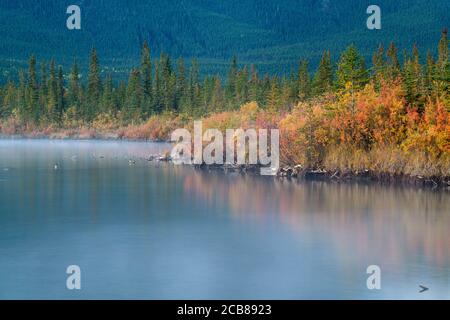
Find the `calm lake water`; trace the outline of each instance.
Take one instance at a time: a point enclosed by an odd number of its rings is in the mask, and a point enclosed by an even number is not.
[[[147,156],[169,149],[167,144],[129,142],[0,140],[0,298],[48,299],[113,298],[162,299],[391,299],[424,299],[433,298],[450,299],[450,192],[371,185],[281,181],[270,177],[259,177],[199,171],[192,168],[146,161]],[[66,267],[77,264],[81,269],[81,290],[66,289]],[[368,290],[366,269],[370,264],[381,267],[381,290]],[[425,285],[430,290],[419,294],[419,285]]]

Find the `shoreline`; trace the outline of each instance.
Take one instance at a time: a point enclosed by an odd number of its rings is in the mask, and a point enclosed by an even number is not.
[[[319,168],[305,168],[298,165],[296,166],[282,166],[273,178],[290,181],[321,181],[331,183],[362,183],[408,187],[423,188],[435,190],[443,190],[450,191],[450,177],[430,177],[414,176],[403,174],[378,173],[370,170],[359,171],[345,170],[330,170]],[[196,169],[211,171],[222,171],[226,174],[232,172],[247,175],[259,175],[260,166],[256,165],[209,165],[204,164],[200,165],[194,165]]]
[[[394,174],[386,172],[378,172],[370,170],[331,169],[325,168],[310,168],[299,165],[286,165],[280,167],[274,178],[295,181],[321,181],[333,183],[357,183],[362,182],[372,184],[393,185],[415,187],[423,187],[429,189],[450,190],[450,176],[435,176],[427,177],[418,175],[416,176],[404,174]],[[171,143],[167,140],[160,140],[144,139],[140,138],[134,139],[124,137],[112,132],[102,133],[90,131],[90,135],[82,134],[64,135],[56,133],[50,135],[42,134],[22,134],[10,135],[0,134],[0,139],[7,140],[59,140],[64,141],[69,140],[90,141],[88,140],[109,141],[140,142]],[[259,175],[260,165],[210,165],[202,164],[200,165],[190,165],[197,169],[211,171],[222,171],[226,174],[233,172],[242,174]],[[158,155],[150,155],[151,161],[173,162],[168,154],[160,154]]]

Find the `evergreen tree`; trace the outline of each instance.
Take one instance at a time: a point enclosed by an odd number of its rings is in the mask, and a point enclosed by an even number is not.
[[[280,107],[280,95],[278,79],[277,77],[273,77],[273,78],[270,84],[270,89],[268,93],[267,100],[267,109],[272,112],[276,112]]]
[[[151,53],[147,42],[145,42],[142,49],[141,58],[141,72],[142,80],[143,102],[143,109],[146,115],[153,113],[152,106],[153,106],[152,95],[153,82]]]
[[[311,81],[308,69],[309,62],[306,60],[302,60],[300,63],[298,73],[298,98],[299,98],[301,102],[309,98],[311,94]]]
[[[263,80],[262,79],[261,94],[261,105],[267,108],[268,102],[268,98],[271,88],[272,83],[270,78],[269,75],[265,74]]]
[[[412,57],[407,57],[403,69],[403,85],[405,90],[407,102],[412,106],[417,106],[419,111],[422,111],[424,100],[423,102],[421,96],[423,89],[423,77],[420,63],[419,59],[419,54],[416,44],[413,48],[413,53]]]
[[[126,119],[133,121],[140,119],[140,112],[142,95],[142,91],[140,77],[140,73],[138,69],[133,69],[130,73],[127,89],[126,96]]]
[[[388,49],[386,54],[388,58],[387,71],[387,75],[390,80],[396,80],[400,75],[400,66],[398,58],[397,51],[398,51],[394,43],[391,43]]]
[[[31,56],[29,62],[28,78],[27,87],[27,109],[29,113],[28,115],[30,120],[35,123],[37,123],[39,119],[40,115],[39,98],[39,89],[37,80],[36,67],[36,60],[34,56]]]
[[[352,93],[356,90],[362,88],[368,81],[368,75],[365,66],[364,58],[359,54],[355,46],[351,45],[341,56],[340,60],[338,64],[337,74],[337,85],[339,89],[344,89],[348,86],[350,86],[350,90]]]
[[[221,81],[219,76],[214,77],[214,86],[211,103],[213,113],[214,112],[219,112],[223,111],[224,108],[223,93]]]
[[[175,88],[176,84],[176,78],[173,73],[171,64],[170,59],[167,54],[161,54],[160,61],[162,81],[162,103],[164,111],[169,111],[173,109],[174,105]]]
[[[246,66],[244,66],[244,68],[240,71],[238,71],[237,75],[235,91],[235,99],[237,106],[239,106],[247,102],[248,102],[248,72]]]
[[[313,90],[315,95],[319,95],[330,91],[332,87],[333,79],[333,75],[331,63],[331,56],[329,51],[325,51],[323,54],[316,73],[314,79],[313,86]]]
[[[26,96],[27,95],[26,78],[25,74],[23,70],[19,70],[19,84],[17,96],[17,106],[16,106],[19,117],[23,120],[27,121],[28,119],[27,101]]]
[[[200,98],[201,93],[199,81],[199,69],[198,62],[195,58],[191,63],[190,71],[189,76],[189,93],[188,112],[192,115],[196,116],[199,114]]]
[[[50,63],[50,76],[48,82],[48,88],[47,109],[48,119],[51,121],[56,122],[58,119],[58,85],[56,72],[55,61],[52,59]]]
[[[177,107],[178,111],[182,110],[186,106],[188,99],[188,90],[186,80],[186,69],[184,61],[182,57],[178,58],[177,67],[176,89],[176,95]]]
[[[113,93],[114,99],[114,103],[118,111],[124,111],[126,101],[127,91],[127,87],[125,81],[121,80],[118,85],[116,90],[114,90],[114,95]]]
[[[163,101],[162,92],[162,82],[161,77],[160,66],[158,62],[155,62],[155,74],[153,92],[152,101],[153,103],[152,112],[159,113],[163,110],[162,106]]]
[[[259,104],[261,103],[260,88],[260,83],[257,71],[256,70],[254,64],[251,64],[250,73],[249,95],[249,100],[258,102]]]
[[[387,78],[387,65],[384,56],[384,49],[383,45],[379,45],[378,50],[373,54],[372,59],[372,66],[373,80],[375,85],[378,90],[381,86],[381,82]]]
[[[47,83],[48,85],[47,72],[47,66],[45,62],[46,61],[42,61],[40,66],[41,72],[40,84],[39,93],[39,106],[40,112],[39,116],[41,116],[46,113],[45,112],[46,107],[47,103],[48,90]]]
[[[56,112],[56,121],[59,122],[61,121],[63,112],[65,111],[64,87],[64,78],[62,66],[59,66],[58,69],[57,85],[56,90],[57,97]]]
[[[236,108],[236,104],[237,104],[235,100],[236,96],[236,85],[238,73],[238,68],[237,57],[233,55],[230,68],[228,72],[227,81],[225,91],[225,98],[227,102],[230,106],[232,108]]]
[[[435,72],[435,62],[433,57],[430,51],[428,51],[427,54],[425,69],[424,74],[424,88],[427,95],[431,95],[433,91],[433,84]]]
[[[95,108],[99,106],[100,99],[102,86],[101,82],[99,61],[98,60],[97,53],[95,48],[91,49],[90,57],[87,92],[87,105],[85,109],[85,116],[88,121],[92,120],[95,115]]]
[[[112,75],[108,74],[106,77],[104,86],[103,90],[101,108],[102,112],[111,112],[118,111],[115,108],[113,100],[113,82]]]
[[[2,92],[0,103],[0,118],[4,118],[5,119],[11,115],[16,105],[16,96],[17,90],[15,84],[11,81],[9,80],[6,85],[6,86]]]
[[[444,29],[441,36],[438,46],[438,58],[436,62],[434,80],[435,78],[435,86],[436,96],[440,97],[446,94],[447,98],[450,91],[450,64],[448,60],[448,43],[449,45],[448,37],[448,33],[447,29]],[[447,100],[446,102],[447,110],[450,110],[450,106]]]
[[[71,69],[70,75],[69,75],[68,98],[67,100],[69,108],[71,108],[75,111],[72,113],[79,115],[81,112],[81,87],[79,82],[79,78],[80,76],[77,62],[75,61]]]

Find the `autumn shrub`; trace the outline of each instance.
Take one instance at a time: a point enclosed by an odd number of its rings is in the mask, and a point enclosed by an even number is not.
[[[322,165],[323,160],[329,141],[329,129],[326,111],[323,104],[319,103],[299,103],[290,114],[286,115],[279,123],[280,135],[280,155],[282,163],[296,164],[300,164],[312,167],[316,167]]]
[[[170,140],[170,135],[174,130],[184,126],[180,117],[175,117],[168,115],[159,115],[157,116],[152,116],[144,123],[135,125],[133,124],[121,129],[120,136],[127,139],[136,140],[141,139],[145,140],[162,141],[166,141]]]
[[[116,116],[114,114],[110,113],[99,113],[95,118],[92,123],[92,128],[98,131],[109,131],[117,129],[119,127],[119,123]]]

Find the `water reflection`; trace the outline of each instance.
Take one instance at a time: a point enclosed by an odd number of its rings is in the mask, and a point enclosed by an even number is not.
[[[7,298],[344,298],[450,298],[450,200],[448,192],[358,184],[334,184],[319,182],[298,183],[270,178],[200,171],[191,168],[146,161],[147,156],[169,149],[168,145],[163,144],[112,142],[0,141],[0,298]],[[64,267],[76,260],[88,267],[89,288],[75,296],[64,289]],[[383,273],[383,290],[371,293],[365,286],[365,268],[371,264],[379,264]],[[420,296],[416,288],[419,282],[431,288],[426,296]],[[43,278],[33,276],[37,269],[42,272]]]

